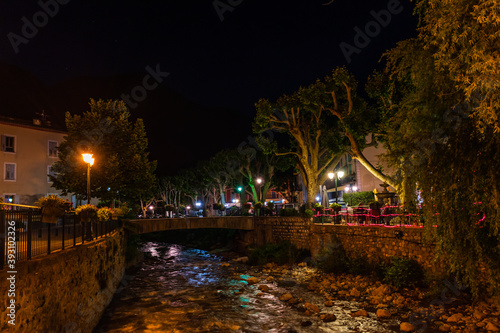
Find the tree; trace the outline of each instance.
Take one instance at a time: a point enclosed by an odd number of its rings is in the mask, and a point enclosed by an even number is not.
[[[298,167],[303,177],[307,192],[307,205],[311,207],[318,190],[318,186],[327,180],[327,168],[338,163],[342,154],[346,151],[341,142],[338,124],[324,120],[325,113],[323,109],[317,107],[314,102],[317,98],[318,91],[313,87],[301,88],[290,96],[284,95],[273,103],[263,98],[256,104],[257,114],[254,123],[254,131],[258,133],[269,129],[289,133],[294,148],[286,152],[275,152],[277,156],[291,155],[295,156]]]
[[[426,230],[436,236],[441,260],[446,261],[450,269],[464,284],[468,284],[478,296],[481,290],[479,272],[484,264],[489,268],[492,286],[500,287],[500,217],[499,213],[500,191],[500,133],[498,123],[500,58],[498,57],[500,8],[498,2],[485,0],[443,2],[435,0],[418,1],[416,11],[420,18],[419,35],[415,38],[401,42],[386,54],[388,83],[378,96],[386,96],[386,111],[390,108],[393,115],[388,125],[387,139],[390,161],[398,170],[399,182],[409,188],[417,187],[423,197]]]
[[[86,180],[87,166],[82,159],[82,153],[92,153],[95,159],[95,163],[91,168],[91,190],[92,196],[107,200],[118,198],[123,201],[132,203],[144,198],[153,196],[152,189],[156,184],[154,172],[156,165],[156,161],[149,161],[147,149],[148,143],[146,133],[142,119],[137,119],[134,124],[129,120],[130,115],[123,101],[109,101],[91,99],[89,103],[90,111],[86,111],[83,115],[72,115],[66,112],[66,123],[68,134],[59,147],[59,160],[51,167],[56,176],[50,176],[54,188],[61,190],[63,194],[74,193],[83,197],[86,192]]]

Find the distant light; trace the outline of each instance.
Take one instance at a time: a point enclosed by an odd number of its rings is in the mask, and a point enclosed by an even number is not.
[[[353,191],[357,191],[358,190],[357,186],[353,186],[352,189]]]
[[[350,191],[350,187],[348,186],[346,186],[344,190],[345,192],[349,192]]]
[[[258,184],[261,184],[262,182],[262,178],[257,178],[256,180]]]
[[[318,196],[316,197],[316,201],[320,202],[318,201],[320,201],[320,197]]]
[[[343,177],[344,176],[344,172],[342,171],[338,171],[337,174],[339,179]]]
[[[332,172],[328,173],[328,176],[331,181],[334,177],[334,174],[335,173]]]
[[[150,205],[152,206],[149,206],[149,209],[152,210],[154,209],[154,206]]]
[[[197,202],[195,203],[196,207],[200,207],[201,205],[201,203],[199,202]]]
[[[94,163],[94,161],[93,154],[82,154],[83,159],[85,163],[90,164],[91,167]]]
[[[192,207],[188,206],[185,208],[189,210],[189,209]]]
[[[13,202],[13,198],[11,197],[9,197],[8,200],[9,203],[12,203]]]
[[[240,192],[242,192],[243,189],[240,185],[238,188],[237,186],[237,191]]]

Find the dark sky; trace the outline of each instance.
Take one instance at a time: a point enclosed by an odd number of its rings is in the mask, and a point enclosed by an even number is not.
[[[89,98],[118,98],[123,94],[140,93],[144,77],[154,70],[166,73],[159,76],[159,85],[152,79],[145,81],[150,89],[131,111],[133,117],[144,117],[150,140],[151,156],[160,161],[160,171],[171,172],[228,146],[235,147],[250,134],[250,122],[254,115],[254,103],[260,98],[276,98],[329,74],[334,67],[345,65],[363,82],[378,64],[381,55],[398,41],[415,35],[416,20],[412,15],[413,4],[408,0],[386,1],[336,0],[325,6],[326,0],[266,1],[235,0],[205,1],[105,1],[59,0],[23,1],[0,1],[0,63],[9,68],[4,76],[2,98],[13,99],[13,89],[39,90],[38,95],[23,111],[33,113],[46,109],[56,117],[66,111],[79,112],[87,108],[83,101]],[[169,147],[181,155],[185,163],[163,157],[168,153],[161,147]],[[17,101],[12,101],[7,109],[0,110],[2,115],[14,116]],[[341,42],[346,47],[358,47],[348,60],[341,50]],[[369,40],[355,40],[357,32],[367,29]],[[172,115],[181,112],[183,119]],[[175,135],[168,136],[169,128]],[[192,153],[182,156],[188,149]],[[380,24],[373,16],[379,16]],[[194,150],[204,147],[199,153]],[[22,72],[13,71],[12,66]]]

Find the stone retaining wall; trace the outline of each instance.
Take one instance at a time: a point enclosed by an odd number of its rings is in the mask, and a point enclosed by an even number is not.
[[[8,324],[8,303],[10,299],[7,295],[10,283],[6,279],[6,270],[1,271],[0,290],[2,299],[0,311],[1,320],[0,331],[5,332],[91,332],[100,319],[102,313],[111,300],[124,274],[125,261],[126,238],[123,229],[119,229],[111,237],[51,254],[47,256],[18,264],[15,285],[15,303],[16,307],[15,326]]]
[[[391,257],[395,256],[415,259],[426,271],[440,274],[442,267],[434,261],[434,252],[435,244],[425,242],[422,228],[396,228],[353,226],[326,224],[313,224],[312,219],[296,217],[263,217],[256,218],[254,231],[247,235],[246,243],[260,245],[270,242],[277,243],[284,240],[288,240],[297,247],[310,250],[313,256],[317,255],[324,247],[332,244],[333,235],[347,252],[348,256],[361,256],[371,263],[376,264],[389,261]]]

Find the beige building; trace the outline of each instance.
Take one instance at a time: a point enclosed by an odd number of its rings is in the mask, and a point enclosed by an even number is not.
[[[64,140],[65,132],[51,127],[48,123],[37,120],[31,122],[5,117],[0,117],[0,133],[1,137],[0,166],[2,170],[2,177],[0,187],[0,194],[6,203],[12,203],[32,205],[38,198],[50,194],[61,194],[52,187],[48,175],[51,171],[52,164],[58,160],[57,146]]]
[[[376,189],[379,192],[383,192],[383,187],[379,185],[384,183],[383,182],[366,169],[360,162],[353,159],[350,155],[346,153],[342,157],[335,169],[335,171],[343,171],[344,175],[341,179],[337,181],[337,188],[340,201],[341,200],[343,193],[350,192],[354,189],[358,192],[372,191]],[[363,150],[363,154],[374,167],[382,167],[385,174],[391,175],[391,169],[383,161],[380,156],[384,154],[386,150],[380,142],[377,147],[370,146]],[[332,201],[332,197],[335,198],[335,186],[333,181],[327,180],[327,184],[328,192],[334,192],[329,195],[331,201]],[[391,192],[395,191],[392,187],[388,187]],[[366,137],[369,142],[371,137]]]

